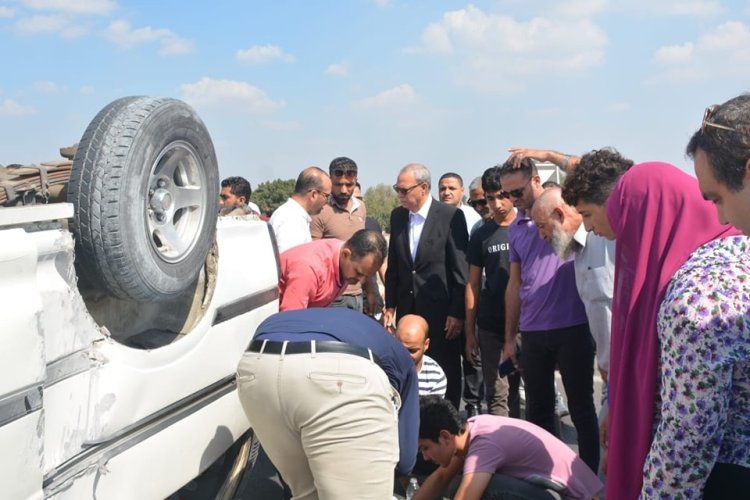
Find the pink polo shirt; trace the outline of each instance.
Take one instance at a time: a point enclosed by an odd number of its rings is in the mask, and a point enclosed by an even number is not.
[[[281,276],[279,281],[280,301],[280,311],[303,309],[311,307],[326,307],[346,289],[347,283],[342,280],[339,267],[340,251],[343,241],[331,238],[314,241],[293,247],[280,254]]]

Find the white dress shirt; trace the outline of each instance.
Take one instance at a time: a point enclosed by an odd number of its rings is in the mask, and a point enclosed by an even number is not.
[[[311,217],[304,208],[298,202],[291,198],[275,210],[270,218],[269,222],[274,231],[280,253],[292,247],[312,241],[310,230]]]
[[[609,371],[609,352],[610,340],[614,275],[615,241],[611,241],[591,233],[586,232],[582,223],[573,237],[583,248],[577,252],[575,259],[575,272],[577,289],[584,305],[592,335],[596,343],[597,361],[599,367],[605,371]]]
[[[430,196],[421,208],[416,212],[409,212],[409,237],[410,250],[413,263],[415,260],[416,254],[424,225],[432,202],[432,197]]]

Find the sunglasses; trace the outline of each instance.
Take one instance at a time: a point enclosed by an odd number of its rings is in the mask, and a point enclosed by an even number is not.
[[[468,200],[467,204],[473,208],[475,208],[478,206],[486,206],[487,204],[487,200],[483,198],[479,198],[481,199],[472,200]]]
[[[524,186],[520,188],[509,191],[500,191],[499,193],[501,197],[506,198],[521,198],[526,188],[530,183],[532,178],[530,177]]]
[[[392,186],[395,192],[399,195],[405,195],[407,194],[417,187],[423,184],[424,183],[419,183],[414,185],[407,188],[403,188],[398,186],[399,185],[394,185]]]
[[[703,118],[700,130],[701,134],[705,133],[707,127],[711,127],[734,132],[738,131],[736,129],[710,121],[713,114],[718,107],[718,105],[711,105],[705,109]]]
[[[330,173],[334,176],[339,177],[345,176],[348,178],[356,178],[357,176],[357,171],[353,170],[335,169]]]

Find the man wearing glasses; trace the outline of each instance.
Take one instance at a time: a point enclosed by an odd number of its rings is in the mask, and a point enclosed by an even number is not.
[[[292,196],[274,211],[269,221],[274,231],[278,247],[280,253],[295,246],[312,241],[310,229],[311,216],[318,214],[327,203],[331,195],[332,185],[330,177],[318,167],[307,167],[298,176]]]
[[[432,356],[443,369],[448,380],[446,396],[458,409],[461,395],[461,346],[459,336],[463,328],[464,308],[464,291],[467,273],[466,253],[468,236],[464,214],[451,205],[436,202],[430,195],[431,180],[429,170],[422,164],[409,164],[401,169],[394,187],[401,205],[392,211],[390,221],[391,230],[385,286],[385,303],[384,324],[393,332],[394,319],[399,319],[408,314],[418,314],[428,322]]]
[[[365,228],[365,220],[367,215],[365,203],[353,196],[357,182],[358,169],[357,165],[352,159],[345,157],[337,157],[330,162],[329,171],[332,185],[331,194],[329,201],[318,214],[314,215],[310,224],[310,232],[313,239],[334,238],[344,241],[348,239],[357,231]],[[343,294],[331,303],[330,307],[346,307],[363,313],[363,286],[358,283],[348,287]],[[368,292],[367,297],[370,302],[366,310],[375,312],[377,305],[377,294]],[[373,281],[368,280],[364,286],[372,285]]]
[[[561,260],[551,246],[542,239],[530,215],[534,203],[544,192],[535,164],[528,156],[519,161],[512,155],[501,168],[500,175],[503,196],[509,198],[520,212],[509,228],[508,234],[510,245],[510,275],[505,295],[505,343],[503,358],[511,358],[516,366],[520,365],[524,379],[526,399],[526,419],[556,435],[555,414],[555,365],[559,367],[568,398],[571,418],[576,428],[581,459],[596,473],[599,466],[599,443],[597,418],[593,398],[593,378],[595,349],[585,310],[576,288],[573,254]],[[518,360],[516,338],[519,331],[522,335],[523,353]]]

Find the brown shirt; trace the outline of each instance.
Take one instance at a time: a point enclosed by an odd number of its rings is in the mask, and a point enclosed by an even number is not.
[[[365,228],[366,208],[364,202],[352,197],[352,207],[351,211],[341,207],[332,199],[328,205],[324,206],[321,212],[313,217],[310,226],[310,230],[313,240],[325,238],[336,238],[343,241],[347,240],[357,231]],[[361,285],[357,284],[348,286],[343,295],[360,295],[362,291]]]

